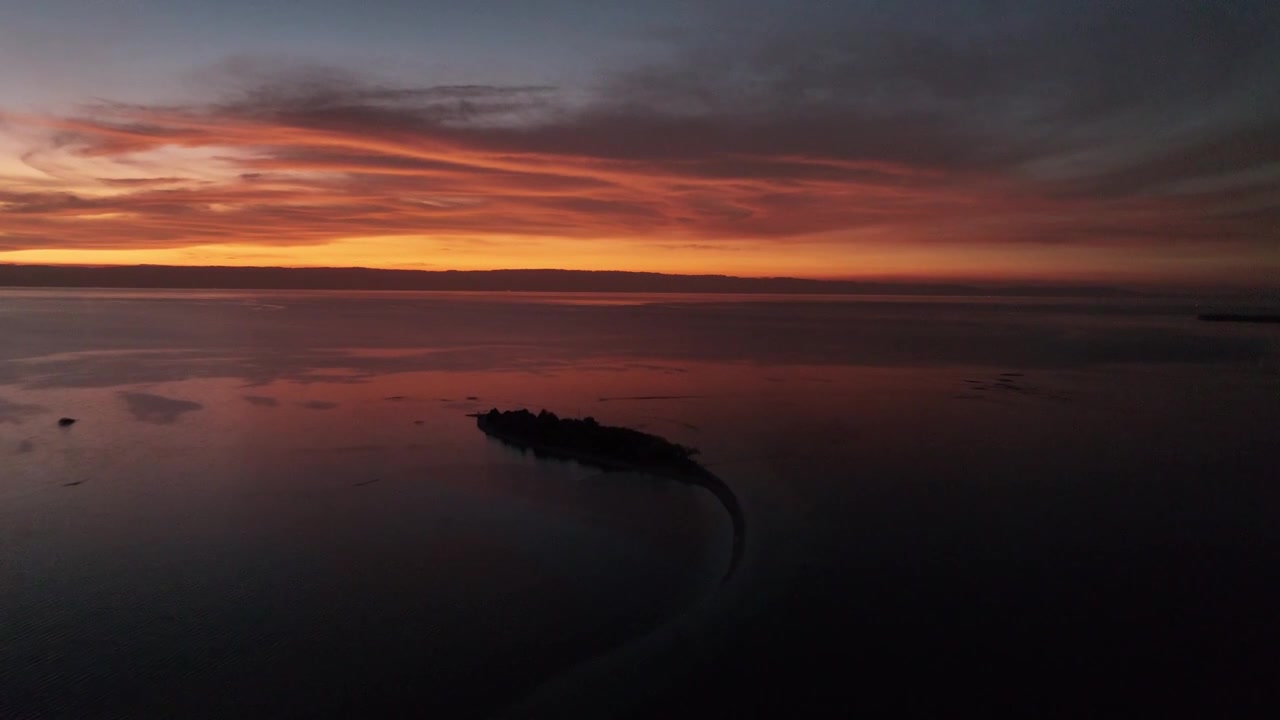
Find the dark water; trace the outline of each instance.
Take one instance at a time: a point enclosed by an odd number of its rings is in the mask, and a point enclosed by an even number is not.
[[[945,299],[75,291],[0,291],[0,717],[490,716],[782,716],[823,712],[1057,714],[1200,709],[1232,715],[1270,709],[1280,674],[1280,334],[1274,327],[1197,323],[1195,305],[1175,302]],[[698,487],[529,458],[484,437],[464,414],[493,406],[546,408],[647,430],[701,449],[704,462],[736,492],[748,522],[743,565],[725,586],[718,583],[731,551],[731,524],[715,497]]]

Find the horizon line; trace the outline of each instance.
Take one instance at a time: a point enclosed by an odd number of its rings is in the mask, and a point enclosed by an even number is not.
[[[335,290],[577,292],[737,294],[864,294],[1053,296],[1182,296],[1235,297],[1255,295],[1276,296],[1278,288],[1216,287],[1112,283],[1083,280],[1038,280],[1011,278],[963,278],[747,276],[709,273],[687,274],[637,270],[589,270],[553,268],[433,269],[350,266],[278,266],[27,263],[0,262],[0,287],[49,287],[121,289]],[[620,281],[620,287],[599,284],[604,278]],[[394,284],[373,282],[378,277],[398,279]],[[306,282],[326,273],[331,275],[318,282]],[[203,272],[217,277],[196,277]],[[333,277],[348,272],[352,277]],[[147,273],[146,278],[130,273]]]
[[[276,271],[289,272],[328,271],[353,271],[377,273],[448,274],[537,273],[561,273],[565,274],[646,276],[695,279],[708,278],[750,281],[792,281],[810,283],[841,283],[941,285],[1025,286],[1044,287],[1085,287],[1118,290],[1128,290],[1143,283],[1123,283],[1084,279],[1043,279],[966,276],[936,277],[878,275],[828,276],[790,275],[754,275],[711,272],[690,273],[653,270],[587,269],[562,267],[430,268],[382,267],[362,265],[238,265],[139,263],[29,263],[0,261],[0,268],[15,269],[51,269],[110,270],[145,269],[168,270],[177,272],[214,270],[232,272]]]

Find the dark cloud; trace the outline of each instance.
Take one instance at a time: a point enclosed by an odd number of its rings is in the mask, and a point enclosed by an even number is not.
[[[1004,170],[1041,158],[1105,148],[1105,162],[1163,163],[1187,174],[1280,162],[1273,142],[1258,143],[1259,136],[1280,135],[1280,85],[1270,81],[1280,63],[1280,6],[1265,2],[1136,2],[1122,3],[1082,2],[1048,4],[906,2],[879,11],[850,5],[844,13],[801,17],[745,46],[737,32],[720,42],[687,41],[675,63],[627,71],[606,86],[609,101],[628,110],[657,108],[716,127],[709,117],[741,117],[774,143],[803,142],[841,156],[959,169]],[[1207,148],[1235,147],[1228,159],[1215,156],[1209,167],[1180,166],[1181,158]],[[1106,173],[1100,164],[1083,168],[1083,174]]]
[[[528,85],[514,86],[473,84],[408,87],[379,84],[353,72],[337,67],[301,64],[276,58],[236,57],[206,72],[204,81],[225,98],[220,104],[223,111],[233,115],[289,122],[296,120],[313,127],[360,129],[373,124],[384,131],[421,129],[423,123],[438,124],[465,123],[498,119],[517,120],[535,109],[547,107],[556,89],[550,86]]]

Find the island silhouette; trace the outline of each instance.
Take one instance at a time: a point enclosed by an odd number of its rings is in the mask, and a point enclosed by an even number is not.
[[[602,425],[593,418],[562,418],[544,409],[535,414],[526,409],[503,411],[493,408],[485,413],[475,413],[477,427],[487,435],[523,451],[532,451],[535,457],[575,461],[608,471],[629,471],[668,478],[705,488],[715,496],[729,515],[733,528],[732,554],[722,583],[731,578],[739,565],[745,544],[745,518],[739,500],[728,485],[692,458],[698,449],[673,443],[659,436],[624,427]]]

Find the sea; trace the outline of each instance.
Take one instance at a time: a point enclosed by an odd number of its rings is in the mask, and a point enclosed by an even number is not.
[[[1191,299],[38,289],[0,289],[0,718],[495,717],[700,717],[952,716],[978,709],[992,715],[1093,717],[1195,710],[1225,716],[1268,713],[1280,704],[1280,326],[1197,321],[1211,306]],[[642,430],[684,445],[733,492],[734,506],[700,485],[528,455],[482,434],[471,415],[492,408],[554,412]]]

